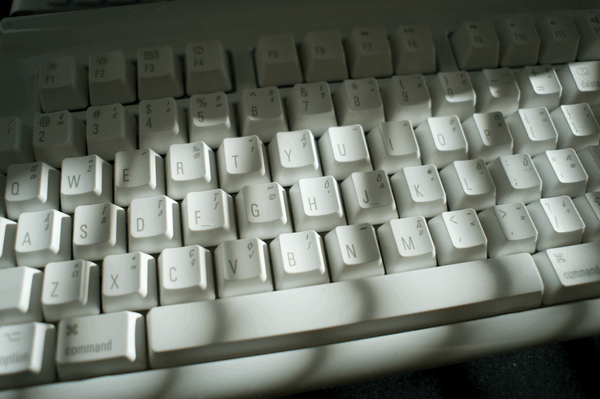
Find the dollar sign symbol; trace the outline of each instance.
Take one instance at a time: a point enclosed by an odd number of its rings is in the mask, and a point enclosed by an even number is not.
[[[152,112],[151,109],[151,104],[147,104],[146,107],[146,113],[149,114]]]

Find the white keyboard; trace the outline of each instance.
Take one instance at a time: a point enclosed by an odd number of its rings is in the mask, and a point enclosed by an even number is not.
[[[434,6],[400,2],[329,2],[267,5],[206,3],[179,1],[4,19],[0,25],[0,135],[0,217],[0,397],[145,397],[215,397],[280,395],[459,362],[544,344],[600,334],[600,12],[591,2],[565,7],[564,2],[495,5],[493,16],[482,1],[459,7],[441,1]]]

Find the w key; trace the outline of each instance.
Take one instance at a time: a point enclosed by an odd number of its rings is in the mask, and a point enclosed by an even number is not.
[[[62,163],[61,178],[61,208],[63,212],[72,214],[77,206],[96,204],[113,201],[113,166],[96,155],[90,155],[85,157],[71,158],[64,159]]]

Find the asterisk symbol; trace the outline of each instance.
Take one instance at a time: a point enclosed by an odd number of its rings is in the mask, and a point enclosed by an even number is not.
[[[358,90],[358,85],[356,84],[351,84],[351,88],[355,90]]]

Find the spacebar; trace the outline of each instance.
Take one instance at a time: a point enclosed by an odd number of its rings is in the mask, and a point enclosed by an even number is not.
[[[341,282],[216,300],[156,307],[147,314],[148,340],[150,367],[159,368],[227,359],[340,342],[424,328],[540,307],[544,284],[530,254],[519,254],[500,258],[469,262],[353,281]]]

